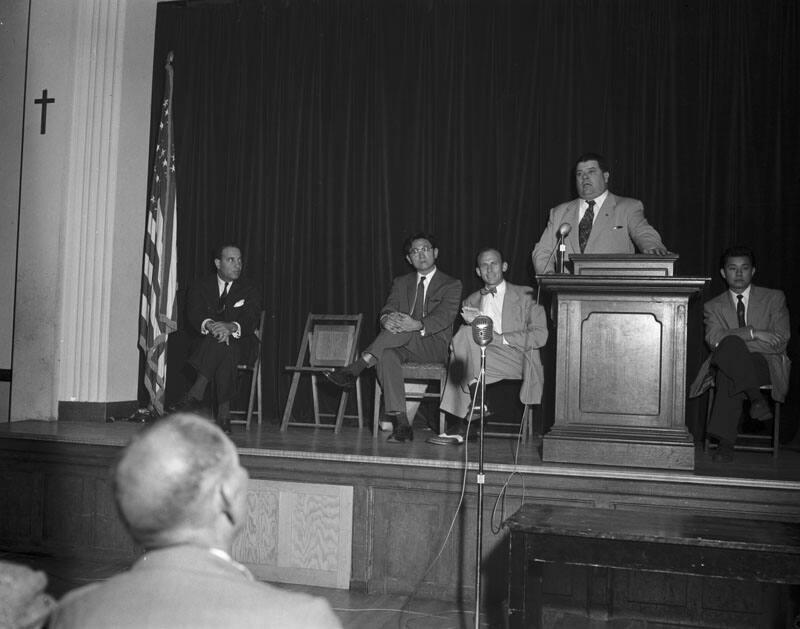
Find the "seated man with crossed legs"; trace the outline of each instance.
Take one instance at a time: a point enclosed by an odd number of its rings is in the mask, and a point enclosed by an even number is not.
[[[486,384],[506,379],[523,379],[519,400],[524,404],[540,403],[543,389],[543,369],[538,349],[547,342],[548,332],[544,309],[533,301],[533,288],[511,284],[503,278],[509,266],[497,248],[484,248],[477,253],[475,273],[484,281],[484,288],[471,294],[463,301],[462,316],[468,325],[480,314],[489,316],[493,323],[493,340],[486,348]],[[453,434],[442,434],[427,441],[436,445],[461,444],[465,441],[471,401],[475,399],[475,392],[480,371],[481,351],[474,339],[470,326],[462,326],[452,340],[447,382],[439,408],[463,420]]]
[[[731,462],[743,403],[746,398],[750,401],[750,418],[760,421],[768,421],[773,415],[759,388],[763,384],[772,384],[772,398],[782,402],[788,390],[790,364],[785,352],[790,334],[789,314],[783,292],[751,284],[756,269],[754,252],[748,247],[735,246],[725,250],[720,259],[720,272],[728,287],[726,291],[704,304],[705,341],[713,351],[702,366],[691,388],[690,397],[700,396],[715,381],[715,398],[707,429],[708,434],[719,439],[719,446],[712,458],[715,462]]]
[[[419,232],[406,240],[403,247],[407,261],[416,271],[395,278],[388,298],[380,314],[381,332],[353,364],[325,373],[328,380],[340,387],[351,387],[364,368],[375,367],[383,391],[386,420],[392,422],[393,430],[387,441],[397,443],[413,440],[412,417],[406,417],[405,385],[401,365],[406,362],[445,362],[461,295],[461,282],[441,272],[436,265],[439,251],[433,236]]]

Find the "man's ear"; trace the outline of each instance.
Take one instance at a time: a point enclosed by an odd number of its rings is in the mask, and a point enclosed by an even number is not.
[[[480,268],[478,267],[476,267],[475,270],[476,275],[480,278],[481,276]]]
[[[756,272],[756,267],[753,267],[752,270],[751,279],[755,276]]]
[[[413,263],[410,255],[406,255],[405,258],[410,265],[413,266]]]
[[[721,277],[727,282],[727,280],[724,268],[720,268],[719,271]]]
[[[504,261],[501,268],[503,273],[506,273],[508,269],[508,263]]]
[[[237,489],[229,479],[221,483],[218,489],[222,511],[232,525],[235,527],[239,525],[237,512],[234,505],[236,504],[237,496]]]

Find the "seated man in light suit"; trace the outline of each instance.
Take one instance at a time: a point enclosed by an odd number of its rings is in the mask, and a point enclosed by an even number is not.
[[[493,340],[486,348],[486,384],[506,379],[523,379],[519,400],[524,404],[536,404],[540,402],[543,389],[543,368],[538,349],[546,343],[548,336],[546,318],[543,308],[534,302],[532,287],[512,285],[503,278],[508,266],[499,250],[494,248],[481,249],[476,258],[476,273],[484,283],[484,288],[471,294],[463,301],[462,316],[468,325],[480,314],[490,316],[493,322]],[[475,396],[481,361],[481,351],[473,336],[471,327],[467,325],[460,328],[452,340],[447,382],[442,396],[440,409],[462,419],[461,425],[452,433],[430,438],[427,442],[439,445],[462,444],[466,438],[472,400]]]
[[[634,253],[637,247],[642,253],[661,255],[668,253],[658,233],[646,220],[642,202],[635,199],[617,196],[609,191],[607,186],[610,176],[610,171],[603,156],[588,152],[577,159],[574,171],[578,198],[551,208],[548,222],[532,253],[534,267],[537,274],[553,273],[555,269],[555,250],[558,244],[559,228],[566,223],[571,227],[564,241],[567,262],[570,254],[579,253],[595,254]]]
[[[374,367],[383,390],[386,420],[392,423],[393,431],[387,440],[391,443],[401,443],[413,440],[412,417],[407,417],[402,364],[406,362],[445,362],[454,322],[461,297],[462,283],[437,269],[436,263],[439,251],[433,235],[419,233],[405,240],[403,247],[406,260],[416,271],[395,278],[388,298],[380,313],[381,330],[376,338],[351,365],[324,373],[328,380],[340,387],[351,387],[364,369]]]
[[[751,282],[756,270],[754,253],[751,248],[738,246],[727,249],[720,258],[720,273],[727,283],[728,290],[704,304],[705,339],[712,352],[701,368],[690,389],[690,397],[699,396],[715,381],[715,398],[706,433],[719,439],[719,446],[712,458],[715,462],[727,462],[733,460],[733,450],[744,399],[750,400],[750,418],[767,422],[773,415],[759,388],[762,384],[772,384],[772,398],[783,402],[788,391],[790,362],[785,352],[790,335],[790,319],[783,291],[754,286]]]
[[[147,551],[130,569],[104,582],[85,586],[65,595],[51,618],[50,629],[221,628],[280,627],[284,629],[340,629],[340,623],[324,599],[287,591],[256,581],[248,570],[230,557],[233,542],[247,517],[247,472],[240,464],[235,447],[217,426],[193,414],[177,414],[160,420],[134,438],[124,451],[113,472],[113,492],[120,516],[134,540]]]

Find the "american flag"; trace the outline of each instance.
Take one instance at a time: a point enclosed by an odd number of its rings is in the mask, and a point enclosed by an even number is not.
[[[176,293],[177,289],[176,270],[177,261],[176,244],[176,196],[174,148],[172,123],[173,53],[169,52],[166,66],[166,82],[155,155],[153,177],[147,217],[147,231],[144,250],[141,305],[139,327],[139,344],[146,357],[144,383],[150,398],[149,411],[160,416],[164,411],[166,376],[167,335],[177,329]]]

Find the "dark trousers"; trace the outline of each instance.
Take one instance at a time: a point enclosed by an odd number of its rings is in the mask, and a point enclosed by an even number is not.
[[[241,352],[242,340],[230,339],[230,345],[220,343],[210,334],[202,337],[189,359],[189,364],[200,374],[207,378],[213,384],[217,404],[229,402],[235,393],[237,370],[237,366]]]
[[[446,339],[436,336],[422,337],[418,331],[393,334],[383,329],[370,346],[363,350],[377,358],[376,372],[383,391],[385,411],[389,414],[405,413],[405,391],[402,370],[402,364],[406,362],[435,362],[446,363],[448,347]]]
[[[769,369],[766,361],[762,354],[749,352],[744,341],[737,336],[728,336],[721,341],[713,353],[711,363],[717,370],[716,374],[714,403],[708,425],[707,432],[729,442],[735,441],[746,391],[756,389],[761,385],[770,383]]]

